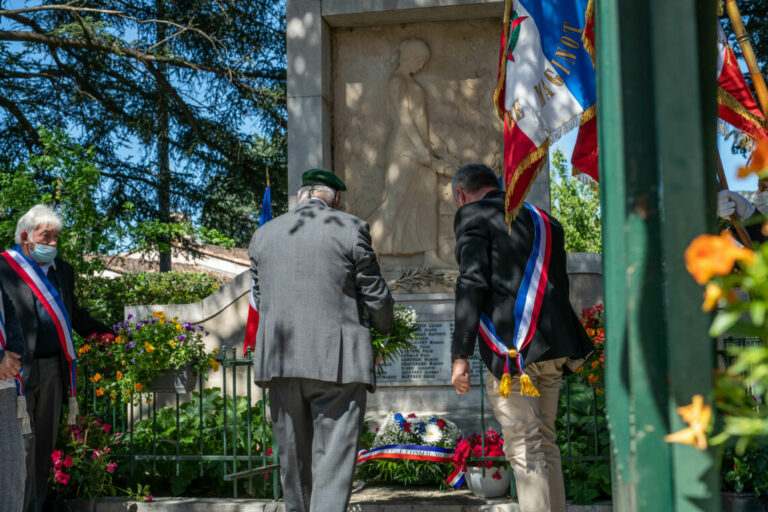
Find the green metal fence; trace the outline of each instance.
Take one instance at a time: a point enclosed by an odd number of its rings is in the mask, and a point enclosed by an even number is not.
[[[244,394],[238,398],[237,379],[244,374],[247,383],[252,382],[252,360],[249,353],[244,357],[238,357],[235,349],[224,348],[217,357],[222,374],[222,385],[217,394],[221,397],[220,406],[212,412],[205,403],[214,391],[204,389],[204,376],[197,376],[196,394],[184,395],[153,392],[150,403],[137,404],[125,403],[96,395],[96,386],[90,383],[88,369],[82,372],[85,401],[84,412],[91,412],[120,429],[126,446],[118,456],[133,474],[140,462],[150,463],[156,475],[158,462],[172,462],[178,477],[182,464],[197,463],[200,478],[204,476],[204,463],[220,463],[224,481],[232,481],[232,496],[238,497],[238,481],[245,480],[249,494],[254,492],[254,476],[263,475],[268,476],[271,493],[276,500],[279,496],[279,470],[277,446],[271,454],[267,452],[272,436],[265,420],[268,397],[255,403],[250,384],[246,388]],[[598,441],[605,427],[596,392],[592,389],[592,420],[593,440],[592,453],[574,454],[572,447],[572,388],[578,378],[570,375],[564,382],[565,408],[560,412],[561,424],[564,417],[566,442],[562,455],[566,482],[570,481],[574,463],[609,461],[607,446]],[[205,450],[204,424],[212,417],[221,419],[221,449],[213,453]],[[175,428],[171,428],[170,438],[159,431],[158,418],[158,398],[169,399],[175,418]],[[196,407],[197,421],[192,423],[196,428],[196,449],[191,450],[189,442],[182,449],[182,415],[187,421],[191,407]],[[137,445],[138,432],[144,432],[149,428],[147,422],[151,422],[151,449],[142,451]],[[245,399],[245,422],[238,427],[238,406]],[[481,431],[486,431],[484,393],[481,393]],[[172,453],[159,453],[160,443],[173,443]],[[474,457],[471,461],[504,461],[504,457]],[[255,422],[253,416],[254,407],[259,414],[262,422]],[[588,421],[583,415],[579,419],[582,429]],[[481,372],[480,389],[483,389],[483,372]],[[514,481],[510,491],[515,497]],[[184,432],[184,439],[188,439],[190,432]]]

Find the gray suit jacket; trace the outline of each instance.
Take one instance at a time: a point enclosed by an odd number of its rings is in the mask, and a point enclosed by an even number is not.
[[[368,224],[356,217],[328,207],[318,200],[308,200],[290,212],[276,218],[257,230],[252,238],[249,249],[254,288],[260,318],[254,357],[254,381],[264,383],[276,377],[299,377],[339,383],[363,383],[375,387],[375,371],[370,332],[366,320],[380,332],[389,333],[392,324],[393,302],[389,289],[381,276],[376,256],[372,248]]]

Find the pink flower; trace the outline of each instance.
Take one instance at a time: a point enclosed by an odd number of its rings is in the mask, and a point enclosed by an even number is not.
[[[100,457],[104,453],[101,451],[97,450],[93,450],[91,457],[91,459],[95,460],[96,459]]]
[[[500,480],[501,480],[502,477],[499,471],[498,470],[491,475],[493,479]]]
[[[60,450],[54,450],[51,454],[52,461],[54,462],[54,463],[62,458],[62,451]]]
[[[154,497],[150,494],[149,493],[146,497],[145,495],[145,500],[148,502],[153,502]]]
[[[67,485],[69,481],[70,477],[71,476],[60,471],[56,471],[55,476],[56,481],[60,484],[65,485]]]
[[[105,423],[101,425],[105,433],[109,433],[112,427],[109,425]]]
[[[64,459],[63,462],[63,466],[67,468],[69,468],[73,466],[73,460],[71,456],[67,455]]]
[[[106,468],[109,473],[113,473],[118,466],[118,464],[113,462],[114,463],[108,463]]]
[[[272,456],[273,452],[273,447],[272,449],[271,447],[267,449],[266,454],[268,456]]]

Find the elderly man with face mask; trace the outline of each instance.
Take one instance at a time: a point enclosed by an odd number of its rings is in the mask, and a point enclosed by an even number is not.
[[[719,217],[729,221],[731,215],[735,215],[743,222],[748,233],[753,242],[762,242],[768,238],[762,232],[762,226],[768,214],[768,178],[758,180],[758,189],[752,203],[738,193],[728,190],[723,190],[718,193],[717,213]]]
[[[57,257],[58,237],[63,225],[61,217],[52,208],[37,204],[19,219],[15,234],[16,246],[0,253],[0,278],[5,292],[13,302],[23,335],[24,347],[22,359],[23,386],[33,433],[25,439],[27,475],[25,488],[24,511],[41,511],[47,495],[47,483],[51,465],[51,453],[54,447],[64,397],[69,396],[69,422],[73,423],[77,414],[76,389],[76,364],[72,330],[85,337],[110,332],[105,326],[93,319],[85,309],[79,307],[74,294],[75,275],[71,265]]]

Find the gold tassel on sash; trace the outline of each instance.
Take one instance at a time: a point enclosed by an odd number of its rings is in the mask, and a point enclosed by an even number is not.
[[[79,410],[76,397],[70,396],[68,400],[68,408],[67,425],[75,425],[79,414]]]
[[[520,378],[520,384],[521,390],[519,394],[532,397],[540,397],[540,394],[534,385],[529,375],[523,373]]]
[[[17,397],[17,419],[21,420],[22,435],[26,435],[31,434],[31,426],[27,408],[25,396],[21,395]]]

